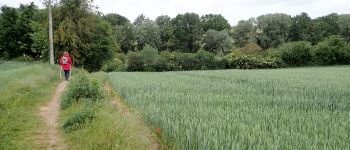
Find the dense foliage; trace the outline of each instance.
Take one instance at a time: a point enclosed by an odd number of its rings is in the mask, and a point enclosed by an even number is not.
[[[94,102],[98,100],[103,98],[103,93],[99,87],[97,83],[97,81],[91,79],[86,76],[88,75],[80,73],[82,74],[78,74],[73,78],[72,78],[68,87],[64,95],[60,104],[60,108],[62,109],[66,109],[72,105],[73,104],[81,101],[88,102]]]
[[[342,38],[338,36],[330,36],[330,37],[319,43],[316,47],[314,51],[314,57],[315,61],[319,64],[325,65],[344,64],[349,64],[350,62],[350,49],[349,44],[346,43],[345,39]]]
[[[101,14],[93,4],[93,0],[61,0],[53,6],[54,34],[56,62],[63,51],[68,50],[72,55],[74,65],[90,71],[104,70],[109,71],[159,71],[205,69],[210,68],[222,69],[231,68],[226,65],[225,55],[234,56],[230,54],[235,52],[248,45],[256,44],[264,51],[277,50],[278,55],[273,56],[282,61],[283,66],[300,66],[312,64],[330,65],[335,64],[348,64],[347,52],[336,52],[332,50],[327,50],[334,55],[342,55],[341,62],[320,63],[325,60],[318,55],[328,48],[324,42],[325,38],[336,35],[344,39],[346,44],[341,47],[346,47],[350,41],[350,14],[339,15],[334,13],[313,19],[305,12],[295,16],[279,13],[261,15],[257,17],[239,21],[237,25],[231,26],[221,14],[207,14],[200,16],[195,13],[189,13],[179,14],[172,18],[166,15],[159,16],[154,21],[142,14],[133,21],[119,14]],[[0,59],[14,59],[18,57],[35,60],[48,61],[48,31],[47,10],[38,8],[33,3],[26,5],[20,5],[19,9],[2,5],[0,16]],[[145,59],[151,59],[138,54],[147,45],[157,50],[159,57],[154,57],[151,67]],[[200,67],[204,60],[198,61],[195,55],[202,50],[215,55],[215,59],[212,58],[205,64],[215,62],[211,67]],[[255,63],[263,59],[273,58],[265,53],[244,56],[238,59]],[[310,55],[305,53],[311,49],[316,49],[311,57],[313,63],[310,63]],[[247,68],[260,68],[261,65],[251,65]],[[167,51],[175,56],[169,59]],[[293,42],[305,41],[298,44]],[[161,53],[165,51],[163,58]],[[124,54],[126,58],[120,58]]]
[[[279,53],[280,51],[281,58],[287,65],[292,66],[299,66],[308,65],[311,61],[311,52],[312,48],[311,43],[303,41],[299,42],[293,42],[287,43],[278,48]]]

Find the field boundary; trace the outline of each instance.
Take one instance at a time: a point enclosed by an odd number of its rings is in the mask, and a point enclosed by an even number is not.
[[[150,139],[152,143],[149,148],[151,150],[156,150],[161,149],[157,138],[152,132],[148,126],[146,125],[145,124],[139,116],[137,116],[130,112],[130,110],[128,106],[124,103],[122,99],[113,89],[108,81],[106,81],[104,85],[104,90],[108,96],[112,98],[111,104],[123,115],[121,116],[125,118],[128,120],[132,119],[136,121],[138,125],[142,126],[143,130],[143,132],[142,134],[146,135]]]

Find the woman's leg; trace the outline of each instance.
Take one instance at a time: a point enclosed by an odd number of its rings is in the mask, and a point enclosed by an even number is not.
[[[68,82],[69,78],[69,70],[64,70],[65,74],[65,78]]]

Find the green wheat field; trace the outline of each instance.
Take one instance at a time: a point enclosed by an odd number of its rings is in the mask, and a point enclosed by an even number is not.
[[[112,73],[108,75],[113,87],[130,107],[140,113],[145,121],[152,127],[161,129],[160,137],[170,148],[179,149],[350,149],[350,66],[336,66],[334,67],[314,67],[268,70],[227,70],[155,73]]]

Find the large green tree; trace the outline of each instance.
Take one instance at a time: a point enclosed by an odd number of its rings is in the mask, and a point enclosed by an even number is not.
[[[31,38],[33,42],[31,48],[31,50],[34,54],[35,52],[35,58],[38,59],[45,61],[47,61],[49,60],[49,56],[48,45],[49,45],[48,22],[47,10],[45,9],[38,9],[35,14],[34,13],[33,19],[30,24],[32,29],[33,29],[33,33],[30,34]]]
[[[203,43],[204,45],[203,47],[205,50],[213,53],[222,55],[228,52],[232,47],[232,40],[226,30],[219,31],[213,30],[212,31],[211,29],[207,31],[204,37]]]
[[[30,35],[33,31],[33,30],[30,24],[33,18],[34,14],[36,10],[34,3],[30,3],[29,5],[25,5],[21,4],[19,9],[17,9],[5,6],[2,6],[1,11],[2,12],[1,17],[2,18],[0,24],[1,28],[0,35],[0,47],[1,51],[0,52],[3,57],[8,58],[13,58],[25,55],[32,57],[36,56],[34,52],[32,52],[31,47],[33,42]]]
[[[184,52],[195,52],[199,49],[202,33],[200,19],[198,14],[192,13],[187,13],[185,14],[178,14],[174,19],[173,17],[172,22],[174,29],[174,36],[175,48]]]
[[[153,47],[157,48],[159,47],[161,43],[160,34],[160,30],[158,26],[152,21],[147,21],[142,24],[138,25],[136,28],[135,37],[137,41],[138,48],[139,50],[143,49],[143,46],[147,44],[148,44]]]
[[[308,14],[304,12],[299,15],[296,15],[296,16],[292,18],[292,24],[289,31],[289,37],[291,41],[301,41],[310,39],[310,29],[312,24],[312,20],[308,15]]]
[[[350,14],[342,14],[344,15],[339,15],[338,21],[337,21],[339,26],[340,32],[341,35],[345,38],[348,43],[350,42]]]
[[[237,25],[233,27],[232,35],[233,41],[234,39],[234,44],[238,47],[244,47],[246,44],[255,39],[255,32],[256,28],[254,22],[255,24],[255,18],[251,18],[247,20],[243,20],[239,21]]]
[[[340,30],[337,22],[338,20],[338,15],[334,13],[326,16],[324,16],[314,19],[311,28],[311,33],[309,41],[313,43],[311,44],[316,44],[319,42],[332,35],[336,35],[340,33]]]
[[[127,18],[118,14],[117,14],[111,13],[113,14],[108,14],[103,16],[103,19],[106,21],[111,24],[113,31],[113,35],[116,40],[117,46],[118,44],[118,49],[126,53],[130,50],[133,50],[134,48],[133,44],[134,40],[133,26]]]
[[[137,27],[147,22],[152,21],[150,19],[143,14],[141,14],[134,20],[133,24],[136,28]]]
[[[205,32],[209,30],[210,29],[220,31],[227,29],[227,30],[231,28],[231,27],[227,20],[220,14],[208,14],[206,15],[200,17],[202,18],[200,18],[203,31]]]
[[[161,15],[163,16],[158,16],[155,21],[158,26],[160,30],[160,34],[161,44],[159,48],[161,50],[173,50],[175,45],[174,44],[174,29],[171,22],[171,18],[170,17],[166,15]]]
[[[116,33],[116,35],[117,41],[120,46],[121,50],[125,53],[129,52],[127,51],[131,51],[135,50],[136,45],[135,43],[134,26],[130,23],[128,23],[124,25],[117,26]]]
[[[60,5],[62,21],[59,26],[55,33],[55,42],[58,46],[60,51],[68,50],[72,53],[75,64],[84,68],[90,71],[95,71],[100,69],[103,63],[111,59],[115,50],[115,40],[112,35],[112,27],[98,15],[95,10],[91,0],[61,0]]]
[[[257,39],[257,43],[264,49],[266,49],[272,47],[276,47],[283,43],[288,41],[288,37],[290,28],[292,23],[292,20],[290,16],[286,14],[278,13],[274,13],[276,14],[268,14],[257,17],[257,30],[258,34]]]
[[[31,49],[33,41],[31,37],[31,34],[34,32],[30,24],[33,19],[33,17],[37,8],[36,7],[33,2],[28,5],[25,5],[21,4],[19,10],[19,17],[16,25],[17,27],[16,28],[18,33],[17,37],[18,39],[17,43],[18,42],[17,46],[19,47],[19,51],[23,54],[25,54],[31,57],[38,57],[38,54],[37,54],[31,50],[33,49]]]
[[[18,38],[18,34],[16,26],[18,17],[18,13],[16,9],[11,7],[3,6],[1,8],[1,12],[0,33],[0,55],[2,55],[2,57],[9,58],[13,58],[18,56],[21,54],[19,49],[17,45]]]
[[[109,22],[113,27],[121,25],[124,25],[131,22],[125,17],[121,15],[113,13],[109,13],[111,14],[107,14],[102,17],[105,21]]]

